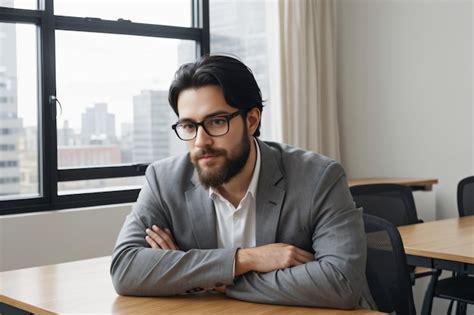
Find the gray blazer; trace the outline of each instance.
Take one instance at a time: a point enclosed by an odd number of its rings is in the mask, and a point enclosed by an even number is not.
[[[314,261],[298,266],[266,273],[249,272],[234,279],[233,266],[236,248],[217,248],[216,217],[214,207],[207,190],[202,187],[188,154],[158,161],[150,165],[146,172],[146,181],[132,210],[121,229],[113,254],[111,269],[112,280],[117,292],[124,295],[149,296],[169,296],[223,285],[227,286],[226,295],[233,298],[264,303],[337,308],[375,307],[365,277],[366,243],[361,210],[355,208],[343,169],[338,163],[323,156],[285,145],[258,140],[261,151],[261,170],[257,189],[256,212],[256,246],[272,243],[286,243],[314,253]],[[145,229],[154,225],[170,229],[180,250],[153,250],[145,241]]]

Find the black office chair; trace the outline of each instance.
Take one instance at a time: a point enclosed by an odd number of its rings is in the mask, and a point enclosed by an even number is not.
[[[457,302],[456,314],[466,314],[467,308],[467,304],[474,304],[474,277],[466,274],[458,274],[454,273],[451,277],[444,279],[438,280],[440,273],[439,271],[437,274],[433,275],[428,288],[426,300],[424,303],[424,310],[426,307],[426,313],[430,313],[431,311],[433,299],[435,297],[451,300],[446,314],[451,314],[454,302]],[[457,199],[459,216],[461,217],[469,215],[474,215],[474,175],[461,180],[458,185],[457,194]]]
[[[470,176],[463,179],[459,182],[457,192],[457,199],[459,216],[461,217],[470,215],[474,215],[474,176]]]
[[[350,190],[357,207],[362,207],[364,213],[382,218],[388,221],[397,227],[399,226],[420,223],[424,221],[418,219],[417,213],[412,191],[410,187],[396,184],[370,184],[366,185],[351,186]],[[415,272],[416,266],[410,266],[409,269],[413,285],[416,279],[421,277],[434,275],[437,272],[433,270]]]
[[[396,227],[388,221],[378,217],[364,214],[364,223],[367,240],[367,252],[366,275],[370,291],[380,311],[389,313],[394,312],[397,314],[416,314],[414,303],[410,277],[404,249],[401,237]]]
[[[397,227],[399,226],[423,222],[417,218],[417,213],[412,191],[409,187],[396,184],[370,184],[368,185],[360,185],[351,187],[350,190],[356,205],[363,208],[364,213],[382,218],[390,222]]]

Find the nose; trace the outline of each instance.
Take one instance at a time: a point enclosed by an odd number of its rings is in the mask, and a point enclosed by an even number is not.
[[[195,146],[198,147],[207,147],[211,145],[213,141],[212,136],[211,136],[206,132],[202,126],[199,126],[197,130],[197,132],[195,140]]]

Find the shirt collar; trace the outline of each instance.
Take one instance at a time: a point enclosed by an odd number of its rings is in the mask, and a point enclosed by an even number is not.
[[[260,171],[261,165],[261,156],[260,149],[258,143],[258,141],[254,138],[253,137],[256,149],[256,161],[254,169],[252,178],[248,187],[246,195],[251,194],[253,198],[256,198],[257,189]],[[221,196],[217,190],[216,191],[213,187],[209,187],[209,197],[214,200],[215,197],[221,197]]]

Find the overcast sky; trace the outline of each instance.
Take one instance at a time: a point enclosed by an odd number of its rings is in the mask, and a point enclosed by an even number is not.
[[[116,126],[118,130],[121,122],[133,122],[133,95],[139,94],[142,89],[168,89],[170,81],[178,66],[177,40],[132,36],[97,34],[81,32],[56,31],[56,55],[57,95],[63,107],[62,115],[57,119],[60,128],[63,120],[68,120],[71,126],[79,131],[82,113],[96,102],[108,102],[110,111],[116,115]],[[134,21],[189,26],[191,22],[190,0],[157,1],[149,0],[119,1],[103,0],[99,3],[91,0],[87,1],[55,0],[55,13],[59,15],[76,15],[82,17],[101,17],[105,19],[115,19],[122,18]],[[18,97],[18,115],[24,119],[24,126],[35,126],[37,118],[36,74],[36,31],[33,25],[17,25],[17,49]],[[27,8],[25,0],[16,2],[15,7]]]

